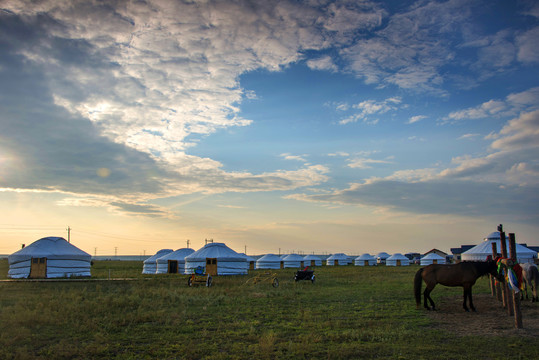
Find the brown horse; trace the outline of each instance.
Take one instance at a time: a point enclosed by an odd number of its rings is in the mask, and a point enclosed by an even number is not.
[[[498,273],[497,265],[495,260],[489,260],[485,262],[479,261],[461,262],[457,264],[432,264],[418,270],[414,279],[414,292],[418,309],[421,304],[421,293],[422,279],[426,285],[424,293],[424,307],[428,310],[430,309],[427,302],[429,300],[433,310],[435,310],[435,305],[430,295],[435,286],[439,283],[445,286],[455,287],[456,286],[462,286],[464,290],[463,299],[464,297],[463,306],[464,310],[468,312],[467,299],[469,299],[469,304],[472,311],[476,311],[472,299],[472,287],[478,278],[489,273],[501,281],[502,279]]]

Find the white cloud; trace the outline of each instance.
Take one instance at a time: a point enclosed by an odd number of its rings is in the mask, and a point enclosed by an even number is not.
[[[518,60],[525,63],[535,63],[539,62],[539,27],[536,27],[516,37],[516,42],[518,46]]]
[[[417,116],[413,116],[408,120],[407,124],[412,124],[420,121],[427,118],[427,116],[423,115],[415,115]]]
[[[366,100],[361,102],[357,104],[352,105],[351,108],[360,111],[339,121],[339,124],[343,125],[356,122],[361,121],[368,124],[375,124],[380,120],[377,118],[373,119],[372,116],[380,115],[386,113],[390,111],[394,111],[398,109],[398,104],[400,104],[402,100],[398,97],[393,97],[382,101],[370,100]]]
[[[306,159],[306,155],[292,155],[288,153],[284,153],[280,155],[282,157],[286,160],[291,160],[304,162],[308,161]]]
[[[309,60],[306,62],[308,67],[314,70],[323,70],[332,71],[334,72],[338,70],[337,66],[333,61],[330,56],[325,56],[323,57]]]

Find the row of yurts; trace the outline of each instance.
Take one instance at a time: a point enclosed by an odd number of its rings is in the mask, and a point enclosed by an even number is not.
[[[187,248],[179,249],[175,251],[171,249],[163,249],[144,261],[143,274],[179,273],[190,274],[199,266],[204,267],[206,272],[212,275],[236,275],[247,274],[248,270],[253,268],[262,269],[299,268],[306,266],[322,266],[322,260],[314,255],[303,256],[294,254],[280,256],[272,254],[266,254],[256,260],[244,254],[238,253],[222,243],[211,243],[207,244],[197,251]],[[8,256],[9,267],[8,278],[50,278],[73,277],[91,277],[91,255],[78,248],[61,237],[47,237],[38,240]],[[483,242],[462,254],[462,260],[485,260],[492,252],[491,243],[496,242],[498,250],[500,247],[500,232],[495,232],[486,237]],[[342,253],[330,255],[326,260],[326,265],[350,265],[353,261],[356,266],[371,266],[377,264],[377,258],[368,254],[364,254],[354,259]],[[410,264],[408,258],[398,253],[391,256],[386,253],[381,253],[376,256],[384,260],[387,266],[406,266]],[[517,257],[520,262],[533,262],[537,257],[537,253],[517,243]],[[444,263],[445,259],[431,253],[421,259],[421,265],[426,265],[432,263]]]

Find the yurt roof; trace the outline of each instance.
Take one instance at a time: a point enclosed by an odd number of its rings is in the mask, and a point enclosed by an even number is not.
[[[303,260],[321,260],[318,256],[314,255],[310,254],[312,255],[307,255],[303,257]]]
[[[208,258],[215,258],[223,260],[234,261],[246,261],[246,258],[240,254],[230,248],[223,243],[207,243],[204,247],[185,257],[185,261],[204,261]]]
[[[399,253],[396,253],[392,255],[388,258],[385,260],[404,260],[404,259],[408,260],[408,258],[403,255]]]
[[[240,253],[240,255],[244,256],[246,260],[246,261],[251,262],[255,261],[255,259],[249,256],[244,253]]]
[[[184,260],[185,257],[195,252],[195,250],[190,248],[182,248],[177,250],[176,250],[158,258],[158,260],[164,261],[173,260]]]
[[[344,259],[348,260],[349,258],[346,254],[342,253],[334,253],[336,254],[332,254],[329,258],[328,256],[328,260],[335,260]]]
[[[375,260],[375,257],[367,253],[365,253],[356,258],[358,260]]]
[[[50,260],[55,259],[82,260],[86,260],[90,261],[91,255],[87,253],[68,242],[63,237],[46,237],[36,241],[29,245],[8,256],[8,260],[10,264],[16,262],[23,261],[34,257],[45,257]]]
[[[385,252],[381,252],[377,254],[376,257],[385,258],[389,257],[391,256],[387,253]]]
[[[501,242],[498,236],[498,240],[492,239],[488,239],[488,238],[481,243],[470,249],[462,253],[462,255],[474,255],[474,254],[487,256],[492,254],[492,244],[494,241],[497,245],[497,250],[500,254],[501,250]],[[517,254],[521,255],[527,255],[532,256],[538,253],[524,246],[519,244],[515,244]],[[506,241],[507,250],[509,251],[509,244],[507,240]]]
[[[284,258],[283,257],[283,261],[303,261],[304,259],[304,257],[300,255],[296,254],[290,254]]]
[[[279,262],[281,261],[281,257],[277,256],[279,255],[271,254],[265,254],[256,261],[273,262]]]
[[[440,260],[445,259],[445,258],[435,253],[429,253],[421,258],[421,259],[425,259]]]
[[[174,249],[161,249],[155,254],[147,259],[142,263],[145,263],[143,264],[156,262],[157,259],[174,251],[172,250]]]

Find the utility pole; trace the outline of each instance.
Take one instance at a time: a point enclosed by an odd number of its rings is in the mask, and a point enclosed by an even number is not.
[[[246,251],[247,247],[245,244],[244,248],[245,246],[245,253],[244,251],[245,255],[247,255],[247,249]]]
[[[188,238],[186,242],[187,244],[187,248],[191,247],[190,246],[190,241]]]
[[[115,251],[115,257],[117,257],[117,251],[118,247],[114,247]]]
[[[96,257],[97,251],[97,247],[95,247],[94,250],[94,257]]]
[[[68,243],[70,243],[70,234],[71,228],[68,226],[66,230],[67,230],[68,238]]]

